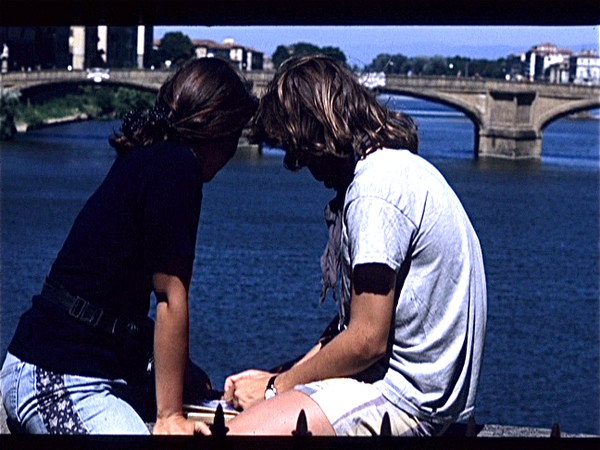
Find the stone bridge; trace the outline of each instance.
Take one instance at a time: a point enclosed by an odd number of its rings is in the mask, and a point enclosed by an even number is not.
[[[600,86],[586,86],[570,84],[518,83],[485,79],[435,78],[396,76],[388,76],[385,81],[385,85],[379,88],[380,92],[412,96],[445,104],[465,113],[475,123],[475,156],[515,159],[539,159],[541,155],[541,144],[543,130],[549,123],[568,114],[600,107]]]
[[[411,96],[445,104],[465,113],[475,124],[475,135],[474,156],[486,158],[525,159],[539,159],[541,155],[542,130],[551,122],[568,114],[600,107],[600,86],[586,86],[570,84],[518,83],[495,80],[466,78],[413,77],[394,75],[388,75],[376,88],[378,92]],[[17,89],[26,94],[28,90],[54,84],[90,82],[127,86],[156,92],[171,72],[163,70],[113,69],[105,73],[98,71],[65,71],[53,70],[22,72],[12,72],[0,75],[0,86],[8,90]],[[245,74],[252,83],[254,93],[260,97],[274,72],[255,71]]]
[[[45,86],[59,85],[69,83],[91,83],[111,85],[118,85],[136,88],[149,91],[157,92],[169,75],[174,74],[173,70],[110,69],[90,69],[85,71],[79,70],[68,71],[64,70],[47,70],[16,72],[11,72],[0,74],[0,86],[7,90],[19,90],[24,94],[33,89]],[[273,75],[273,72],[247,72],[246,76],[253,85],[253,90],[256,95],[260,96]]]

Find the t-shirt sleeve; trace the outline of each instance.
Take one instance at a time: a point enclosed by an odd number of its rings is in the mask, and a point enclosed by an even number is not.
[[[176,262],[187,259],[191,267],[194,258],[202,195],[202,185],[198,180],[196,168],[187,164],[177,164],[177,161],[169,161],[154,171],[153,179],[147,184],[143,201],[144,246],[146,255],[146,262],[152,273],[161,272],[169,273]]]
[[[348,239],[348,247],[352,270],[359,264],[376,263],[382,263],[397,271],[406,257],[412,237],[416,230],[416,226],[397,208],[392,204],[380,198],[374,197],[361,197],[350,202],[346,207],[345,216]]]

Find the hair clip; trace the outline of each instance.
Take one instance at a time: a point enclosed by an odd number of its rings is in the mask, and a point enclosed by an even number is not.
[[[123,134],[128,138],[133,139],[135,132],[149,124],[152,124],[157,127],[165,127],[168,129],[174,130],[175,128],[168,116],[169,116],[170,109],[162,105],[156,105],[151,109],[146,111],[138,110],[129,111],[124,115],[122,125]]]

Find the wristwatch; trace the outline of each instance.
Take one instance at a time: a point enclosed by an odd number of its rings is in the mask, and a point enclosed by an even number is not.
[[[264,396],[265,400],[267,400],[277,395],[277,392],[274,383],[277,375],[273,375],[269,380],[266,387]]]

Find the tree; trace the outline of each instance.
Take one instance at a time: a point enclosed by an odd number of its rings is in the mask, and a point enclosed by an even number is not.
[[[119,117],[131,110],[144,110],[152,108],[155,102],[156,94],[140,90],[122,87],[118,87],[115,93],[113,91],[113,97],[112,106],[117,117]]]
[[[161,40],[160,47],[160,51],[162,54],[162,61],[169,60],[175,65],[179,65],[195,56],[195,48],[189,37],[180,32],[170,32],[165,34]]]
[[[0,141],[13,139],[17,132],[14,122],[14,118],[15,108],[19,101],[20,91],[16,91],[10,92],[6,91],[0,87]]]
[[[315,54],[320,53],[320,48],[314,45],[309,43],[305,43],[301,42],[302,43],[298,43],[291,45],[292,49],[291,54],[294,56],[301,56]]]
[[[277,47],[275,52],[272,56],[272,60],[275,68],[277,68],[288,58],[292,56],[303,56],[315,54],[323,54],[328,56],[342,64],[346,65],[347,60],[346,56],[339,48],[328,46],[322,48],[310,43],[301,42],[286,47],[286,46],[281,45]]]
[[[425,56],[419,56],[411,59],[412,63],[411,68],[413,75],[421,75],[429,59]]]
[[[493,61],[482,59],[476,60],[460,56],[456,56],[447,58],[443,56],[437,55],[432,57],[420,56],[409,58],[401,54],[392,55],[383,53],[379,55],[369,64],[364,67],[366,71],[384,72],[390,74],[406,74],[409,72],[414,75],[449,76],[472,76],[476,75],[486,78],[504,78],[508,70],[508,63],[506,59],[502,58]]]
[[[279,68],[279,67],[283,62],[284,61],[290,57],[290,54],[287,48],[288,47],[282,46],[284,45],[279,45],[276,49],[272,56],[272,61],[275,69]]]
[[[386,53],[380,54],[374,59],[373,59],[371,63],[365,66],[365,71],[378,72],[385,72],[387,68],[388,63],[391,59],[391,55]]]
[[[161,51],[153,49],[151,49],[149,54],[148,57],[147,66],[149,67],[158,68],[163,62],[164,61],[163,56]]]
[[[407,57],[401,54],[397,54],[392,56],[389,66],[389,72],[397,74],[405,74],[409,70],[407,65],[408,59]]]
[[[470,59],[465,57],[462,57],[457,55],[453,57],[447,59],[449,70],[448,74],[454,76],[464,76],[468,71],[468,66]]]
[[[400,73],[404,74],[410,69],[407,65],[408,58],[401,54],[392,55],[388,54],[379,54],[370,64],[365,67],[366,71],[382,72],[394,74]]]
[[[423,68],[423,75],[434,75],[438,76],[445,75],[448,70],[448,65],[445,57],[439,56],[435,56],[428,59]]]
[[[346,55],[339,49],[340,48],[327,46],[328,47],[322,47],[320,51],[321,53],[330,57],[335,60],[344,65],[346,65],[347,60]]]

